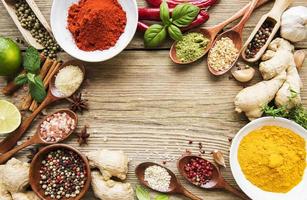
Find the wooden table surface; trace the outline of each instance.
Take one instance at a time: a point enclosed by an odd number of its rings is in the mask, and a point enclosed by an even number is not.
[[[90,125],[88,130],[91,135],[88,146],[78,147],[76,138],[72,137],[66,142],[85,152],[102,148],[118,150],[124,150],[131,159],[127,181],[133,183],[134,187],[138,183],[134,174],[134,168],[139,162],[150,161],[160,162],[167,160],[166,166],[173,170],[178,175],[175,160],[187,149],[198,154],[198,142],[202,143],[206,152],[206,157],[211,158],[210,151],[215,150],[220,150],[225,154],[227,168],[223,173],[228,181],[235,186],[235,182],[230,171],[228,159],[230,145],[228,138],[233,137],[238,130],[247,123],[246,118],[235,113],[233,102],[235,95],[244,87],[237,82],[229,78],[229,74],[216,78],[209,74],[206,64],[203,60],[197,63],[185,66],[179,66],[172,63],[168,56],[170,43],[156,50],[145,50],[143,44],[142,35],[138,33],[126,50],[116,57],[106,62],[93,64],[86,64],[88,82],[83,88],[84,97],[89,100],[90,111],[84,113],[80,118],[79,126]],[[213,25],[227,18],[249,2],[248,0],[220,0],[219,4],[210,9],[210,19],[204,26]],[[238,199],[234,196],[221,190],[206,191],[193,187],[179,176],[180,180],[188,189],[207,200],[223,200]],[[21,36],[2,4],[0,4],[0,35],[15,38]],[[256,10],[244,30],[244,39],[248,36],[260,17],[271,9],[272,2]],[[52,0],[35,0],[38,6],[48,20],[49,16]],[[46,111],[50,112],[58,108],[68,107],[67,101],[51,106]],[[305,68],[300,72],[303,82],[307,82],[307,64],[305,60]],[[26,136],[34,135],[37,122],[43,116],[39,116]],[[307,49],[307,41],[296,43],[296,49]],[[303,105],[307,106],[307,87],[302,90]],[[294,0],[293,5],[306,5],[306,0]],[[24,150],[16,156],[23,159],[30,151]],[[19,99],[6,97],[1,94],[0,97],[18,103]],[[63,52],[60,57],[64,60],[72,59]],[[139,6],[146,6],[145,0],[138,0]],[[85,199],[95,199],[90,191]],[[0,78],[0,89],[5,84],[5,80]],[[171,199],[185,199],[181,196],[172,196]],[[193,144],[188,144],[189,140],[193,140]],[[253,83],[259,81],[258,77]]]

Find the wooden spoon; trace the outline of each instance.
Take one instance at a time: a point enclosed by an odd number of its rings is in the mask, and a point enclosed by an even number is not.
[[[40,45],[32,35],[29,30],[26,29],[21,26],[21,23],[20,23],[16,14],[15,6],[13,5],[18,1],[14,0],[1,0],[4,6],[22,35],[28,44],[29,44],[35,48],[40,50],[44,48],[41,44]],[[30,7],[37,17],[40,22],[49,33],[49,34],[53,35],[51,33],[51,29],[47,21],[38,8],[34,1],[35,0],[26,0]]]
[[[191,159],[195,159],[198,158],[204,160],[206,160],[201,157],[192,155],[185,155],[179,159],[177,163],[177,166],[178,170],[183,177],[191,183],[199,187],[206,189],[224,189],[245,200],[249,200],[251,198],[249,198],[242,192],[238,190],[233,187],[225,180],[221,174],[220,170],[213,164],[212,165],[214,166],[213,171],[212,178],[210,181],[203,185],[199,186],[194,183],[188,178],[186,173],[184,169],[185,165],[190,162]]]
[[[177,42],[176,41],[172,44],[169,55],[172,61],[177,64],[189,64],[198,60],[204,56],[208,52],[211,47],[213,42],[217,35],[225,26],[239,18],[243,16],[246,11],[247,11],[251,4],[252,3],[248,3],[247,5],[240,10],[235,14],[226,20],[214,26],[206,28],[202,28],[196,29],[188,32],[198,32],[203,34],[205,38],[209,38],[209,42],[207,46],[204,50],[203,54],[193,61],[186,62],[182,62],[181,60],[177,58],[176,53],[176,46]],[[260,7],[262,5],[266,3],[271,0],[259,0],[256,7]]]
[[[61,99],[66,98],[68,97],[59,92],[55,86],[55,77],[58,71],[63,68],[69,65],[71,65],[78,66],[82,71],[84,75],[85,73],[85,69],[83,63],[77,60],[70,60],[72,61],[68,61],[61,65],[51,80],[49,84],[49,88],[48,93],[45,99],[40,105],[28,118],[24,120],[17,130],[16,130],[8,135],[4,140],[0,142],[0,153],[4,153],[8,151],[14,147],[18,141],[23,135],[25,132],[30,126],[32,122],[39,113],[46,107],[50,104]]]
[[[245,44],[242,51],[242,57],[245,61],[250,62],[255,62],[260,59],[263,54],[279,29],[281,24],[281,16],[282,14],[286,9],[293,1],[294,0],[275,0],[274,6],[273,7],[270,12],[262,16],[258,23],[255,27],[253,31],[248,39]],[[274,26],[271,33],[266,42],[260,49],[257,53],[253,58],[247,58],[245,51],[248,45],[252,40],[255,36],[257,32],[263,24],[263,23],[267,21],[270,21]]]
[[[15,154],[19,151],[31,145],[36,144],[52,144],[60,142],[68,138],[75,129],[77,126],[78,117],[77,116],[73,111],[65,109],[61,110],[59,110],[54,113],[50,115],[45,117],[41,122],[37,128],[36,134],[22,144],[5,153],[1,155],[0,156],[0,164],[2,164],[6,162],[8,160]],[[71,130],[70,131],[65,137],[58,141],[54,142],[48,142],[42,139],[40,133],[41,124],[49,117],[57,113],[67,113],[75,122],[75,128]]]
[[[213,48],[217,41],[218,41],[223,38],[227,37],[231,39],[239,53],[238,53],[237,57],[229,67],[228,65],[225,69],[218,71],[214,69],[210,66],[209,61],[211,50],[209,51],[209,55],[207,61],[208,67],[210,72],[215,75],[222,75],[229,71],[234,65],[239,57],[243,44],[242,37],[242,32],[245,25],[251,15],[257,4],[259,0],[253,0],[250,6],[248,11],[246,12],[241,20],[237,25],[230,29],[224,32],[217,37],[213,43]]]
[[[173,172],[165,167],[155,163],[149,162],[145,162],[138,165],[135,170],[135,173],[140,183],[154,190],[155,189],[151,188],[147,181],[144,180],[144,175],[146,168],[156,165],[161,167],[167,170],[171,177],[169,189],[167,192],[162,192],[164,193],[177,194],[181,194],[193,200],[202,200],[202,199],[196,196],[182,186],[182,185],[177,178]],[[157,191],[160,192],[162,191]]]

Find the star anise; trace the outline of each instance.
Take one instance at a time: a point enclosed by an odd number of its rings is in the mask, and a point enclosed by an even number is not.
[[[74,94],[71,98],[67,98],[67,100],[71,103],[69,107],[72,111],[76,112],[79,111],[82,115],[83,111],[84,110],[88,110],[88,106],[87,101],[89,100],[85,99],[82,99],[82,93],[76,93],[78,94]]]
[[[29,149],[30,153],[31,154],[27,155],[28,161],[28,163],[31,163],[33,159],[38,152],[39,151],[39,147],[37,146],[34,147]]]
[[[80,146],[84,144],[87,144],[87,140],[90,136],[89,132],[88,134],[87,131],[87,126],[84,126],[80,132],[78,133],[76,133],[78,137],[78,142]]]

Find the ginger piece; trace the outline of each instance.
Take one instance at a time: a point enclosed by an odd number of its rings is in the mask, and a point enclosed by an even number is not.
[[[0,175],[0,179],[2,182],[5,189],[11,193],[22,192],[23,192],[28,185],[29,181],[29,164],[24,162],[22,162],[14,158],[11,158],[6,164],[2,165],[1,166]]]
[[[94,193],[96,197],[102,200],[134,200],[134,194],[133,189],[130,183],[123,183],[110,180],[105,181],[103,176],[97,171],[93,171],[91,172],[92,182],[91,182]]]
[[[281,87],[286,79],[286,72],[284,71],[274,78],[270,80],[260,82],[252,86],[245,88],[239,92],[237,96],[235,98],[235,110],[239,113],[244,112],[245,114],[249,119],[249,120],[253,120],[262,116],[263,112],[263,107],[273,100],[277,92]]]
[[[279,107],[285,106],[288,110],[301,104],[301,97],[300,95],[301,89],[303,85],[295,65],[291,65],[287,70],[287,76],[286,80],[282,86],[277,93],[275,99],[275,104],[278,108]]]
[[[4,185],[0,182],[0,199],[3,200],[12,200],[12,198],[10,194],[6,189]],[[0,167],[0,172],[2,170]]]
[[[12,196],[13,200],[40,200],[40,198],[36,196],[36,194],[34,192],[30,191],[23,193],[13,193]]]
[[[102,174],[104,180],[109,180],[112,176],[117,177],[122,180],[126,180],[126,175],[128,171],[128,158],[124,153],[123,151],[98,150],[100,151],[96,151],[90,152],[86,154],[89,160],[90,166],[93,168],[97,167],[100,171]]]
[[[271,79],[287,69],[289,66],[293,64],[293,56],[294,46],[292,45],[287,41],[281,38],[276,38],[269,44],[268,49],[264,55],[262,56],[262,60],[266,60],[265,61],[260,63],[259,68],[260,71],[264,80],[268,80]]]

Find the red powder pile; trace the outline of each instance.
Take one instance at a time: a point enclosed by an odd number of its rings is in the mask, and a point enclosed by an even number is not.
[[[68,14],[68,28],[72,34],[79,49],[86,51],[103,50],[108,49],[114,46],[121,35],[124,31],[126,24],[126,14],[119,3],[115,0],[82,0],[77,4],[73,4],[70,8]]]

